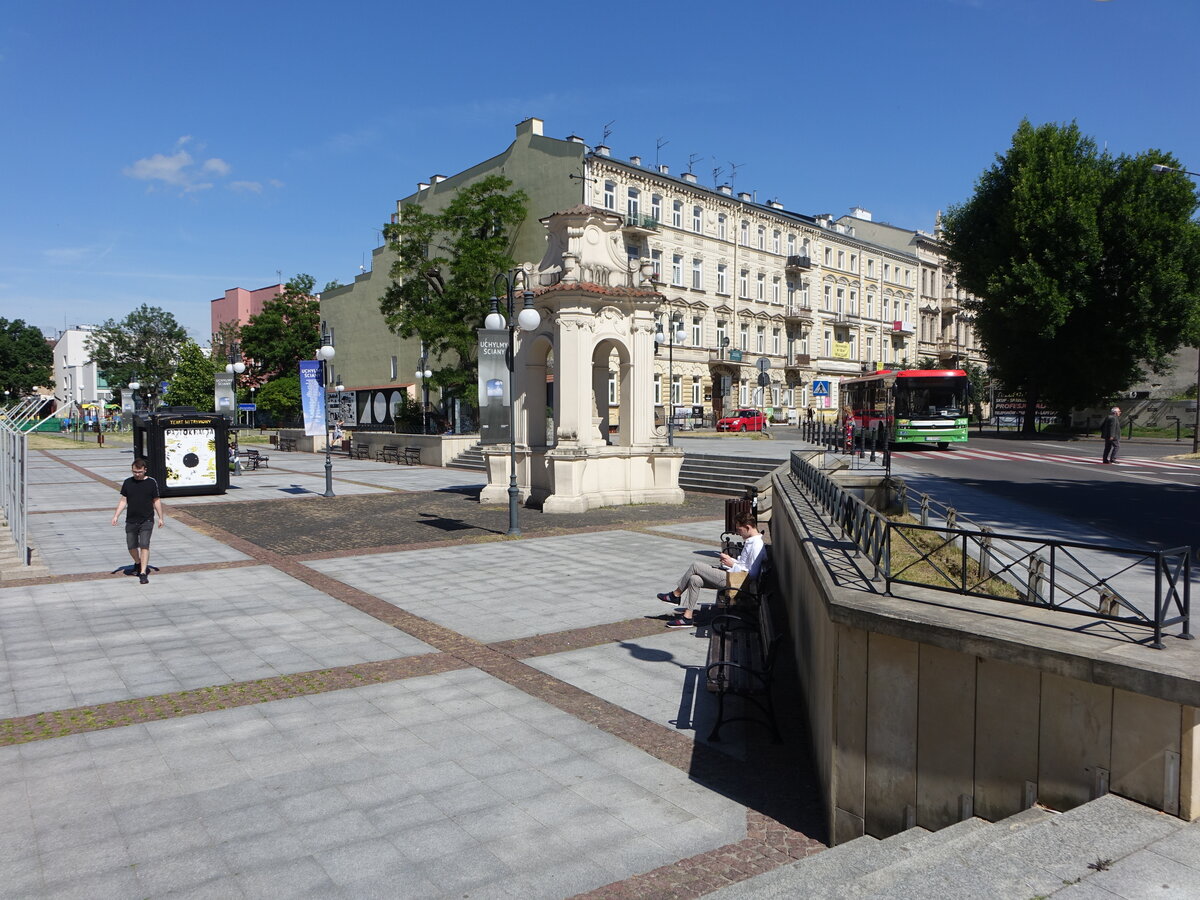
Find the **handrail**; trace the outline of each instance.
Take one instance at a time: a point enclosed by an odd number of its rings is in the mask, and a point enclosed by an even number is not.
[[[922,494],[917,523],[897,522],[840,486],[831,476],[792,451],[790,475],[874,567],[874,578],[885,581],[885,593],[891,596],[893,584],[903,584],[1153,628],[1152,647],[1162,650],[1164,629],[1180,624],[1180,638],[1190,639],[1191,547],[1152,550],[998,533],[988,528],[962,528],[956,511]],[[893,567],[893,545],[905,546],[916,558],[900,567]],[[908,512],[907,489],[902,482],[887,480],[901,507]],[[1134,594],[1153,576],[1153,611]],[[921,565],[931,568],[941,583],[918,580],[909,572]],[[1013,596],[997,593],[996,580],[1010,586]],[[932,547],[916,539],[919,533],[933,536]],[[953,550],[957,572],[943,558]],[[939,506],[943,524],[931,524]],[[1097,571],[1106,560],[1109,570]]]

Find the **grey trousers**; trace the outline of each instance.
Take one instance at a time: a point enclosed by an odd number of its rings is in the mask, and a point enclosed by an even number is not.
[[[726,583],[726,570],[719,567],[701,563],[694,563],[684,574],[680,580],[677,588],[681,593],[681,604],[690,612],[694,612],[699,600],[699,591],[704,588],[723,588]]]

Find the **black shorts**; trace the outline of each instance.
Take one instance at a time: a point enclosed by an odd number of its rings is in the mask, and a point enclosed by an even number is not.
[[[131,550],[136,548],[149,549],[154,523],[154,519],[148,519],[138,523],[126,523],[125,529],[127,542],[127,548]]]

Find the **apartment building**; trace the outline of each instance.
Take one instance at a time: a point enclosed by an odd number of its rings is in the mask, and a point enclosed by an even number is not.
[[[640,157],[616,158],[607,146],[588,147],[577,135],[560,140],[544,136],[542,120],[529,118],[516,126],[516,139],[504,152],[454,176],[432,176],[395,207],[417,202],[435,209],[462,187],[490,174],[501,172],[529,196],[529,218],[515,230],[515,259],[537,263],[545,255],[545,234],[537,220],[581,203],[621,216],[628,284],[634,285],[645,265],[654,268],[656,286],[667,299],[659,313],[667,343],[658,348],[655,378],[656,401],[664,414],[700,411],[709,420],[745,404],[768,407],[777,421],[797,417],[805,407],[838,408],[838,379],[882,366],[909,366],[951,344],[948,321],[963,325],[955,358],[975,358],[974,338],[965,319],[947,319],[951,289],[935,237],[876,223],[861,215],[839,218],[793,212],[778,200],[760,201],[728,184],[703,185],[692,171],[672,175],[667,166],[645,165]],[[372,271],[322,296],[322,317],[342,336],[336,363],[348,389],[366,389],[359,406],[371,407],[369,393],[416,389],[405,364],[416,357],[416,341],[404,342],[387,332],[377,306],[389,280],[390,251],[377,248]],[[924,307],[937,300],[937,327],[927,326]],[[610,389],[610,402],[617,402],[615,376]],[[760,379],[761,360],[766,360],[766,379]]]

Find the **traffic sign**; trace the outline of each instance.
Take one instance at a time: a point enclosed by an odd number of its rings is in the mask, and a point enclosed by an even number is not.
[[[756,365],[759,371],[763,373],[767,372],[770,367],[770,362],[768,358],[764,357],[760,357],[757,361]]]
[[[241,411],[256,411],[257,407],[256,403],[239,403],[237,408]]]
[[[830,382],[826,380],[824,381],[812,381],[812,393],[814,397],[828,397],[830,394]]]
[[[770,377],[765,371],[761,371],[757,379],[757,384],[761,386],[766,386],[770,384]]]

